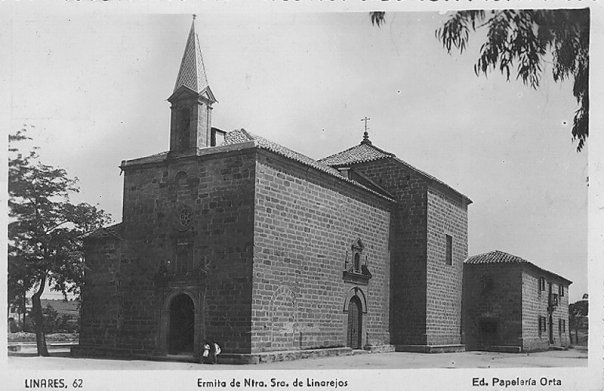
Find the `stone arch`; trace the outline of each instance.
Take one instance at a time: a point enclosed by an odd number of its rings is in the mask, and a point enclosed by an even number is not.
[[[348,307],[350,302],[353,297],[358,297],[361,307],[362,313],[367,313],[367,303],[365,294],[361,288],[355,286],[348,291],[344,299],[344,303],[343,312],[348,313]]]
[[[294,293],[288,286],[280,286],[273,294],[271,298],[270,305],[271,337],[271,348],[294,348],[295,346],[297,329],[298,315],[297,301]]]
[[[196,309],[200,308],[199,307],[199,300],[196,293],[188,289],[175,289],[170,292],[165,296],[162,308],[164,311],[169,310],[170,304],[173,299],[180,294],[184,294],[188,296],[193,302]]]
[[[190,300],[193,306],[193,342],[191,354],[197,357],[200,353],[199,347],[204,335],[204,329],[202,313],[202,309],[200,303],[199,296],[196,291],[184,288],[171,289],[164,297],[161,309],[161,319],[159,341],[160,339],[160,349],[165,354],[170,353],[170,343],[171,317],[174,313],[171,313],[171,307],[175,299],[185,297]]]
[[[343,312],[346,314],[343,320],[343,337],[346,345],[354,349],[359,349],[366,345],[368,340],[367,331],[367,320],[366,316],[367,312],[367,303],[366,296],[362,289],[356,286],[346,292],[343,305]]]

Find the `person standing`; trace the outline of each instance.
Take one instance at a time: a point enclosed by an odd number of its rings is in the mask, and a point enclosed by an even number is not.
[[[217,364],[217,356],[221,353],[221,349],[219,345],[212,341],[204,340],[203,346],[202,357],[202,362],[208,364]]]

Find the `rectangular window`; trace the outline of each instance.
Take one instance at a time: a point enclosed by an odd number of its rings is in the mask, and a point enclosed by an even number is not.
[[[452,236],[448,235],[446,235],[446,264],[451,265],[452,265]]]
[[[538,321],[539,332],[539,336],[541,336],[543,332],[547,331],[546,319],[547,318],[543,316],[539,316]]]
[[[558,288],[560,298],[561,297],[565,296],[564,295],[564,287],[563,285],[559,285]]]
[[[546,284],[545,279],[544,277],[540,277],[539,280],[539,291],[545,291],[546,289]]]
[[[539,336],[541,336],[542,330],[542,318],[540,315],[538,318],[538,326]]]
[[[559,331],[560,333],[564,333],[565,331],[565,320],[563,319],[559,319]]]

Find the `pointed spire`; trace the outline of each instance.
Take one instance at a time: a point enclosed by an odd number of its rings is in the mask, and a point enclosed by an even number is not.
[[[193,15],[193,19],[179,71],[176,83],[174,88],[174,92],[182,86],[184,86],[200,94],[204,89],[208,87],[208,83],[202,57],[201,49],[197,35],[195,31],[195,21],[196,15]]]

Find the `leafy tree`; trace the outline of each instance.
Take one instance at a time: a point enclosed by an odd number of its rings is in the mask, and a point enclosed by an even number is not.
[[[48,283],[54,290],[61,291],[66,297],[67,293],[78,293],[83,280],[83,268],[81,235],[108,223],[111,219],[104,211],[86,203],[74,204],[69,201],[69,194],[78,192],[77,179],[70,179],[65,170],[41,163],[36,148],[25,154],[21,153],[17,145],[28,139],[25,128],[9,136],[9,249],[9,283],[22,293],[32,288],[37,289],[32,296],[32,316],[36,338],[38,355],[48,356],[44,331],[43,312],[40,299]]]
[[[23,322],[26,311],[27,298],[26,295],[27,291],[31,289],[33,283],[32,279],[28,277],[28,274],[25,268],[27,265],[19,258],[9,253],[8,262],[8,287],[7,292],[8,306],[8,310],[16,311],[21,315],[20,322]]]
[[[581,325],[582,320],[588,316],[588,305],[587,294],[583,294],[583,299],[569,305],[569,330],[575,330],[575,343],[579,342],[578,330]]]
[[[466,49],[470,34],[480,29],[486,29],[486,40],[481,46],[479,58],[473,68],[477,75],[485,74],[497,68],[509,80],[512,72],[516,72],[516,78],[536,89],[539,85],[543,71],[543,64],[551,61],[554,82],[573,79],[573,94],[579,106],[575,113],[572,130],[572,139],[578,141],[577,151],[581,151],[589,135],[589,87],[588,83],[589,67],[589,51],[590,17],[589,9],[561,9],[557,10],[467,10],[454,12],[436,32],[436,36],[449,54],[454,47],[462,53]],[[384,12],[371,12],[371,22],[379,26],[385,22]]]

